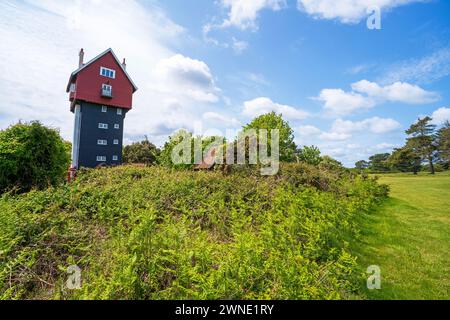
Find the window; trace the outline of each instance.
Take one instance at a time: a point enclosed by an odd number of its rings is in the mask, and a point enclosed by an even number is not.
[[[117,110],[117,115],[122,115],[122,110],[123,109],[119,108]]]
[[[113,142],[114,145],[118,145],[119,144],[119,140],[118,139],[114,139]]]
[[[108,109],[107,106],[102,106],[102,112],[105,113],[106,113]]]
[[[97,141],[98,145],[107,145],[107,140],[99,140]]]
[[[102,96],[105,97],[112,98],[112,86],[107,84],[102,84]]]
[[[97,162],[106,162],[106,156],[97,156]]]
[[[115,155],[112,157],[113,161],[118,161],[118,157],[119,156]]]
[[[74,83],[73,82],[70,86],[70,91],[71,93],[76,92],[76,84]]]
[[[103,123],[99,123],[98,128],[101,129],[108,129],[108,124]]]
[[[114,129],[120,129],[120,125],[119,124],[115,124],[114,127]]]
[[[110,78],[115,79],[115,70],[110,69],[103,67],[101,67],[100,70],[100,75],[102,75],[102,76]]]

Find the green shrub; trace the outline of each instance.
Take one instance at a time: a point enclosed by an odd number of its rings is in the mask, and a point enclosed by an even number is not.
[[[69,165],[70,159],[66,149],[66,145],[56,130],[45,127],[38,122],[32,122],[27,124],[19,123],[0,132],[0,192],[4,191],[8,189],[15,188],[19,191],[27,191],[33,188],[45,188],[51,185],[55,185],[63,181],[64,177]]]
[[[326,171],[301,163],[283,165],[278,176],[262,177],[246,171],[225,175],[219,172],[196,172],[175,170],[159,167],[140,168],[134,167],[100,168],[81,171],[76,183],[42,191],[35,191],[22,195],[5,194],[0,199],[0,298],[115,299],[339,299],[351,296],[355,293],[360,274],[345,239],[358,233],[357,218],[386,196],[387,190],[374,180],[344,171]],[[77,264],[82,270],[82,289],[71,291],[64,287],[67,266]]]

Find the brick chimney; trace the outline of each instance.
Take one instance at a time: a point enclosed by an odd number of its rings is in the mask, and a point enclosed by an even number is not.
[[[79,53],[79,68],[81,68],[84,64],[84,51],[82,47]]]
[[[122,64],[123,68],[126,70],[127,65],[126,64],[126,60],[124,57]]]

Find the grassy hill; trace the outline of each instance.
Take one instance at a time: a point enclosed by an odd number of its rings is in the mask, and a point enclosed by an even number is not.
[[[367,216],[364,224],[362,242],[359,249],[360,262],[362,266],[379,265],[382,273],[382,290],[366,291],[368,297],[374,299],[450,299],[450,291],[450,171],[433,175],[425,173],[415,176],[411,174],[385,174],[380,176],[380,181],[389,185],[391,189],[390,198],[378,209],[373,213]]]
[[[0,198],[0,297],[4,299],[16,298],[73,299],[331,299],[351,298],[357,293],[362,275],[345,239],[357,237],[359,229],[356,217],[368,212],[385,196],[387,190],[373,179],[361,177],[344,170],[332,170],[300,164],[282,166],[280,174],[274,177],[260,177],[249,169],[227,175],[217,172],[174,171],[158,167],[145,168],[123,167],[83,171],[75,183],[41,191],[34,191],[21,195],[4,194]],[[69,275],[65,272],[71,264],[81,268],[82,286],[80,290],[70,290],[64,285]]]

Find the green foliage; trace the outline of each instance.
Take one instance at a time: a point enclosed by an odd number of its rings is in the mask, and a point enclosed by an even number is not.
[[[194,154],[193,153],[194,142],[192,133],[188,132],[184,130],[180,130],[170,136],[168,141],[164,145],[162,149],[158,158],[158,163],[166,167],[170,167],[178,169],[189,169],[193,167]],[[175,155],[174,149],[182,143],[189,144],[190,148],[189,152],[187,154],[183,154],[181,151],[177,153],[177,155],[184,158],[184,163],[174,163],[172,159],[174,153]]]
[[[320,150],[315,146],[304,146],[299,152],[299,160],[308,164],[313,165],[319,165],[320,162],[321,164],[322,159]]]
[[[0,192],[4,191],[8,189],[15,188],[19,191],[26,191],[32,188],[45,188],[51,185],[55,185],[62,182],[69,166],[70,158],[67,145],[61,138],[58,131],[45,127],[38,122],[25,123],[19,123],[4,130],[0,131]]]
[[[0,298],[115,299],[339,299],[354,295],[360,275],[345,239],[358,235],[357,216],[369,211],[372,206],[386,196],[386,189],[371,179],[352,174],[345,170],[329,171],[303,163],[282,165],[279,176],[262,177],[242,172],[224,176],[219,172],[175,171],[157,166],[145,168],[123,167],[82,170],[73,184],[17,195],[5,194],[0,197]],[[71,291],[63,286],[67,278],[66,268],[74,263],[82,269],[82,290]]]
[[[402,172],[413,172],[416,174],[420,171],[421,163],[421,158],[415,154],[413,150],[407,146],[403,147],[404,148],[395,149],[388,159],[387,162],[393,169]]]
[[[390,155],[389,153],[384,153],[382,154],[376,154],[370,157],[369,160],[369,169],[373,172],[386,172],[390,171],[390,168],[387,162],[388,159]]]
[[[280,143],[279,147],[280,157],[280,161],[292,162],[296,160],[296,156],[295,156],[297,147],[294,142],[294,138],[293,131],[288,122],[283,119],[282,114],[278,115],[274,112],[262,115],[254,119],[242,129],[245,131],[250,129],[254,129],[258,132],[259,129],[279,129]],[[269,131],[268,143],[269,141],[269,151],[270,147],[271,136]]]
[[[437,143],[439,155],[440,163],[445,169],[450,169],[450,122],[448,121],[447,121],[442,128],[440,128],[437,134]]]
[[[370,164],[368,164],[370,163],[364,160],[360,160],[355,163],[355,168],[359,170],[360,171],[362,171],[368,169]]]
[[[123,152],[123,159],[124,163],[131,164],[139,164],[152,165],[156,163],[157,158],[159,155],[159,149],[146,138],[144,141],[138,142],[132,144],[124,147]]]
[[[436,138],[435,133],[436,125],[430,124],[432,119],[429,117],[424,117],[426,118],[420,119],[409,128],[406,132],[409,136],[407,140],[407,146],[414,154],[422,159],[422,161],[428,161],[430,170],[430,173],[435,174],[434,163],[433,164],[434,159],[436,150],[435,142]]]

